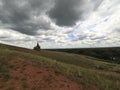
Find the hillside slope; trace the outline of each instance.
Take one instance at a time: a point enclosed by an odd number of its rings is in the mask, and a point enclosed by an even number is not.
[[[82,55],[71,54],[58,52],[41,50],[42,51],[36,51],[23,48],[20,48],[6,45],[0,44],[0,81],[1,85],[0,86],[0,90],[27,90],[120,90],[120,66],[119,64],[115,64],[98,61],[98,59],[96,58],[91,57]],[[18,83],[15,82],[18,81]]]
[[[99,48],[95,47],[97,48],[74,48],[68,49],[70,48],[66,49],[46,49],[48,50],[55,51],[64,52],[77,54],[81,55],[81,54],[95,57],[102,59],[102,60],[107,62],[116,63],[120,64],[120,47],[105,47]]]

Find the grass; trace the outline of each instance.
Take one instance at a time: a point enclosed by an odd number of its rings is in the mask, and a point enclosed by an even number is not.
[[[0,60],[0,77],[4,79],[2,80],[5,81],[5,82],[9,80],[11,76],[10,76],[7,66],[8,66],[8,62],[5,60],[8,58],[1,57]]]
[[[48,82],[50,84],[52,82],[53,78],[54,77],[50,74],[46,75],[48,76],[44,76],[44,80]]]
[[[13,86],[11,86],[6,89],[7,90],[15,90],[15,87]]]
[[[37,90],[36,87],[32,87],[31,90]]]
[[[120,56],[120,47],[103,47],[99,48],[101,47],[97,48],[98,47],[94,48],[73,48],[69,49],[71,48],[68,48],[64,49],[66,48],[62,49],[47,49],[49,50],[62,52],[75,53],[81,55],[81,54],[94,57],[101,58],[102,61],[113,63],[117,63],[120,64],[120,58],[119,60]],[[99,60],[98,58],[97,60]]]
[[[2,65],[0,65],[0,73],[4,73],[8,71],[7,70],[6,66]]]
[[[23,89],[29,88],[28,87],[28,85],[27,80],[28,79],[24,78],[22,80],[22,85]]]
[[[120,66],[119,64],[115,64],[104,62],[98,61],[96,60],[97,58],[90,57],[82,55],[71,54],[55,52],[45,51],[38,52],[37,54],[34,54],[22,52],[18,50],[12,50],[8,48],[9,49],[2,49],[0,46],[0,55],[3,58],[4,56],[4,59],[1,59],[1,57],[0,58],[0,62],[2,62],[2,66],[3,64],[4,66],[8,60],[8,56],[9,58],[20,57],[27,59],[25,60],[30,60],[36,63],[38,67],[41,66],[48,68],[52,68],[54,69],[56,74],[61,74],[66,76],[72,80],[73,80],[83,85],[84,90],[89,90],[89,86],[92,85],[96,85],[101,88],[99,89],[102,90],[120,90],[120,75],[119,70],[120,72]],[[27,88],[27,83],[24,79],[22,84],[23,88]],[[50,79],[51,81],[51,76],[47,77],[48,82]],[[1,69],[3,70],[2,72],[6,71],[5,69]],[[5,62],[3,62],[5,59],[7,61]]]
[[[49,59],[54,60],[65,63],[70,64],[81,67],[88,69],[101,70],[113,72],[119,72],[120,70],[120,65],[118,64],[111,63],[105,62],[100,62],[103,60],[98,60],[98,59],[93,57],[81,55],[73,54],[64,53],[58,52],[52,51],[54,52],[48,51],[42,51],[38,53],[38,55],[49,58]]]
[[[11,76],[9,73],[4,73],[3,75],[3,79],[5,82],[9,80]]]

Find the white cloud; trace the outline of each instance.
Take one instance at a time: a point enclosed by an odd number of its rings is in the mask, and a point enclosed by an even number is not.
[[[33,36],[20,33],[21,32],[14,31],[11,29],[5,29],[5,27],[11,27],[10,25],[4,24],[4,28],[3,25],[3,24],[0,20],[0,42],[14,45],[19,46],[30,48],[34,47],[34,46],[36,43],[36,41],[39,41],[42,48],[63,48],[67,47],[68,48],[86,47],[90,47],[109,46],[120,46],[120,1],[118,0],[103,0],[103,1],[96,10],[92,12],[88,18],[86,20],[77,22],[77,23],[75,26],[71,27],[62,27],[58,26],[54,23],[51,20],[47,15],[35,16],[32,18],[30,22],[42,25],[43,27],[42,22],[45,26],[45,24],[51,25],[49,26],[52,27],[47,30],[42,30],[42,29],[37,31],[37,35],[35,35]]]
[[[78,39],[79,42],[83,42],[83,43],[77,44],[79,46],[83,46],[83,44],[84,43],[84,45],[89,45],[87,46],[92,45],[93,47],[96,46],[120,46],[120,32],[118,31],[120,28],[120,4],[119,0],[109,1],[111,0],[104,0],[103,2],[98,9],[98,10],[93,12],[89,17],[89,18],[81,23],[81,20],[80,22],[81,24],[76,28],[77,32],[76,34],[76,31],[74,32],[77,39],[78,37],[76,36],[80,36],[79,37],[83,35],[87,36],[86,37],[85,39],[81,41],[81,40]]]

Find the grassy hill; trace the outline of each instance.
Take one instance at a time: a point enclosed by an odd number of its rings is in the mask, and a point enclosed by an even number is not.
[[[107,62],[116,63],[120,64],[120,47],[103,47],[101,48],[80,48],[66,49],[46,49],[48,50],[55,51],[64,52],[77,54],[82,55],[80,54],[85,55],[86,55],[98,58],[102,59],[102,60]]]
[[[120,90],[120,64],[109,63],[107,62],[102,62],[102,59],[100,59],[84,55],[70,54],[63,52],[49,51],[45,50],[37,51],[21,48],[0,44],[0,90]]]

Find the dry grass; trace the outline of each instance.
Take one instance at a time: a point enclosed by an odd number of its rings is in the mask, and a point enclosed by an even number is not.
[[[13,58],[16,56],[17,58],[17,56],[26,58],[26,60],[30,60],[37,63],[37,66],[41,66],[49,68],[53,68],[55,70],[56,74],[61,74],[66,76],[70,78],[70,79],[75,81],[83,85],[83,89],[85,90],[89,90],[90,85],[95,85],[101,90],[120,90],[120,66],[119,64],[115,64],[103,62],[96,60],[97,58],[90,57],[81,55],[71,54],[56,52],[45,51],[37,52],[34,54],[32,53],[31,55],[31,50],[26,51],[26,53],[23,53],[25,52],[20,50],[22,49],[16,49],[14,50],[13,46],[12,49],[8,47],[5,48],[5,46],[0,46],[0,74],[6,73],[7,71],[6,67],[4,67],[4,65],[8,65],[9,58]],[[51,80],[51,77],[47,77],[47,79]],[[25,82],[23,85],[24,86]]]

